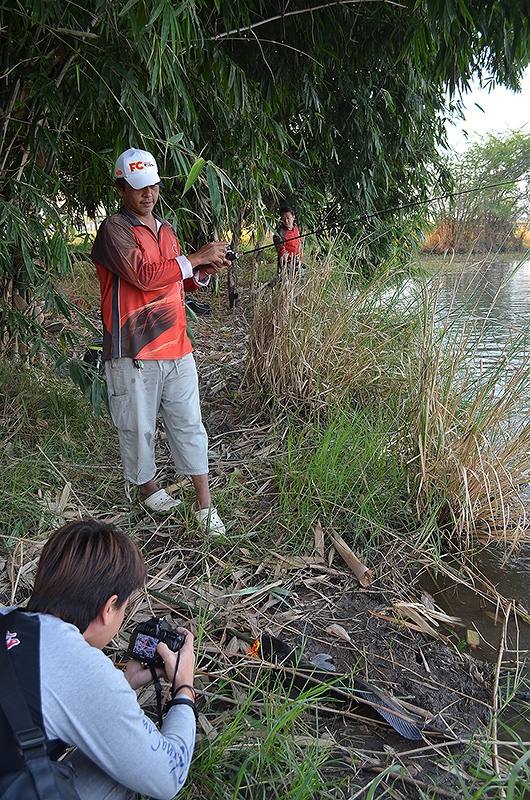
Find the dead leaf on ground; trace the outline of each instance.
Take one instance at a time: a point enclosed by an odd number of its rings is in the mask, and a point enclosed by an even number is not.
[[[198,713],[198,723],[200,727],[208,739],[212,741],[217,738],[219,734],[217,730],[209,721],[203,713]]]
[[[423,617],[419,611],[410,604],[403,602],[396,602],[393,606],[396,613],[402,617],[407,618],[413,621],[420,631],[429,635],[436,639],[443,638],[440,633]],[[438,626],[438,622],[431,620],[434,625]]]
[[[294,735],[293,740],[296,744],[301,746],[316,747],[322,748],[323,747],[336,747],[336,742],[331,736],[328,738],[324,736],[318,738],[316,737],[304,735]]]
[[[233,636],[224,648],[224,653],[228,656],[234,656],[241,652],[240,647],[240,642],[236,636]]]
[[[429,610],[434,611],[436,608],[435,602],[432,596],[428,592],[424,591],[421,594],[421,603]]]
[[[322,565],[322,560],[320,556],[284,556],[278,553],[272,552],[271,555],[273,559],[262,563],[269,568],[273,567],[277,568],[280,563],[286,567],[296,569],[302,569],[308,567],[313,567],[317,568]]]
[[[72,487],[70,482],[66,482],[60,496],[56,502],[56,514],[62,514],[67,506],[70,496]]]
[[[320,520],[317,520],[314,531],[314,535],[315,549],[318,555],[322,558],[324,558],[324,532]]]
[[[473,629],[466,629],[466,639],[469,646],[473,649],[479,647],[481,639],[479,632]]]
[[[353,643],[350,636],[343,626],[337,623],[333,623],[325,629],[327,633],[333,636],[349,643]]]

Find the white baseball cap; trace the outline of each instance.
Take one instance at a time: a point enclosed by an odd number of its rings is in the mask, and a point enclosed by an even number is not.
[[[135,189],[141,189],[147,186],[158,184],[160,179],[156,162],[151,153],[138,149],[130,148],[121,154],[116,161],[114,173],[114,178],[123,178]]]

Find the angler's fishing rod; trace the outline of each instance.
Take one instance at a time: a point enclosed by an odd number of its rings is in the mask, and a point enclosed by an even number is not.
[[[473,188],[447,193],[422,200],[412,201],[408,203],[393,206],[366,214],[361,215],[352,219],[349,218],[337,221],[332,224],[324,225],[295,237],[291,237],[290,241],[294,241],[300,239],[329,230],[347,222],[353,223],[367,221],[371,219],[388,213],[412,208],[430,204],[438,201],[471,193],[513,184],[519,179],[515,179],[488,184]],[[240,257],[256,253],[275,246],[273,242],[272,244],[263,245],[239,254],[232,249],[228,249],[226,256],[229,261],[234,261]]]

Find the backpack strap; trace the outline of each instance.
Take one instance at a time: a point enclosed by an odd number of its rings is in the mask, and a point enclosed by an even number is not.
[[[0,614],[0,670],[2,677],[0,684],[0,705],[10,726],[27,768],[32,776],[35,785],[36,795],[40,800],[56,800],[58,792],[54,774],[46,749],[46,738],[43,731],[34,723],[6,646],[6,635],[8,628],[12,626],[20,612],[15,610],[5,614]]]

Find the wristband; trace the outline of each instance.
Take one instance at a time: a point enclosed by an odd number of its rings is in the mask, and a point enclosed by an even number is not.
[[[205,288],[209,286],[211,277],[212,276],[208,274],[202,282],[199,278],[199,274],[201,269],[200,267],[195,270],[193,274],[193,278],[197,286],[201,288]]]
[[[188,698],[184,697],[175,697],[166,703],[165,712],[166,714],[173,707],[179,705],[184,705],[190,707],[194,714],[196,720],[197,718],[197,711],[194,702]]]
[[[179,691],[183,689],[187,689],[191,691],[193,695],[194,700],[192,701],[194,702],[196,697],[196,693],[193,687],[193,686],[186,684],[182,684],[177,687],[173,689],[171,693],[173,699],[174,698],[175,698]]]

